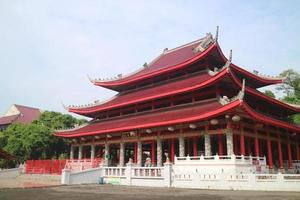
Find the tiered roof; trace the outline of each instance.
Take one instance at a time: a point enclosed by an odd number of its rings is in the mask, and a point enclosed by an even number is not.
[[[221,101],[213,100],[201,101],[196,103],[173,107],[149,111],[128,116],[122,116],[106,119],[95,119],[100,113],[122,108],[139,103],[153,101],[161,98],[197,90],[219,83],[225,80],[235,87],[244,92],[245,100],[249,97],[255,98],[259,101],[265,101],[277,108],[288,116],[299,112],[300,108],[282,102],[267,96],[256,90],[256,88],[268,85],[284,82],[284,78],[267,77],[249,72],[231,63],[231,54],[229,60],[224,56],[220,48],[216,39],[213,39],[211,34],[207,34],[204,38],[171,50],[165,50],[164,53],[142,69],[135,73],[125,77],[121,76],[114,80],[102,81],[104,80],[91,80],[96,85],[104,87],[121,92],[110,100],[102,103],[96,103],[85,106],[72,106],[66,107],[69,111],[86,116],[95,118],[92,122],[86,126],[77,128],[72,130],[57,132],[56,135],[64,137],[75,137],[80,136],[106,133],[158,126],[164,126],[171,125],[175,123],[186,123],[217,116],[233,110],[242,110],[246,114],[267,123],[274,124],[295,131],[300,131],[299,127],[259,113],[246,102],[240,99],[230,101],[225,104]],[[181,71],[188,71],[194,66],[198,67],[198,71],[193,73],[157,83],[153,82],[143,87],[141,86],[135,89],[125,90],[131,85],[138,85],[143,81],[173,72]],[[242,80],[246,80],[246,86],[242,84]]]

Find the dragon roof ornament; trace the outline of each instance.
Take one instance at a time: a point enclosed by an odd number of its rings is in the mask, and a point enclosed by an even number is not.
[[[209,75],[214,76],[224,69],[225,68],[229,69],[231,62],[232,54],[232,50],[230,50],[230,53],[229,58],[231,59],[228,59],[223,67],[219,69],[218,68],[214,68],[214,71],[207,69],[209,74]]]
[[[245,79],[243,79],[242,88],[237,95],[231,98],[229,98],[226,96],[220,96],[219,95],[218,100],[222,105],[226,105],[230,103],[239,99],[241,101],[243,101],[245,94]]]

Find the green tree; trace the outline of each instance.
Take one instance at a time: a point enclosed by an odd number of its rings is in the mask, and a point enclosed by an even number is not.
[[[70,115],[67,115],[56,112],[45,111],[39,118],[39,119],[30,124],[13,124],[9,126],[5,131],[0,132],[0,143],[1,147],[16,157],[16,162],[23,162],[29,159],[45,159],[60,158],[64,157],[68,154],[69,148],[68,142],[61,138],[56,137],[52,134],[56,129],[60,129],[71,128],[77,125],[80,125],[86,122],[86,120],[80,119],[80,120],[75,118]]]
[[[265,94],[270,97],[275,98],[276,98],[275,94],[270,90],[266,90],[265,92],[264,90],[264,94]]]
[[[284,71],[279,75],[282,77],[286,77],[285,83],[281,85],[276,88],[279,91],[281,91],[287,95],[282,99],[285,102],[292,104],[300,105],[300,74],[292,69],[289,69]],[[293,122],[300,125],[300,114],[295,114],[297,115],[292,116]]]

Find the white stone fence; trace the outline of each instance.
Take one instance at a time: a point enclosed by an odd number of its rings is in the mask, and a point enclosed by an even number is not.
[[[76,184],[89,183],[112,184],[135,186],[169,187],[205,189],[238,190],[282,191],[295,191],[300,192],[300,175],[296,174],[267,174],[269,173],[261,174],[252,172],[247,174],[244,166],[252,168],[254,162],[258,161],[262,163],[265,163],[265,158],[258,158],[242,156],[205,156],[199,157],[176,157],[174,166],[167,162],[163,167],[135,167],[131,164],[129,164],[125,167],[112,167],[102,166],[95,168],[73,173],[70,169],[64,169],[62,175],[62,184]],[[218,170],[229,164],[225,162],[236,162],[233,166],[233,170]],[[214,165],[207,165],[206,162],[214,160]],[[220,162],[224,164],[219,167],[215,164]],[[238,171],[237,168],[243,168]]]
[[[203,163],[206,162],[212,162],[210,161],[222,163],[226,162],[230,162],[234,163],[241,162],[245,164],[247,163],[250,164],[255,164],[266,165],[266,157],[260,157],[246,156],[240,155],[242,156],[231,155],[221,156],[217,155],[211,156],[206,156],[200,155],[202,156],[195,156],[177,157],[175,156],[174,164],[176,165],[185,164],[189,164],[198,163],[199,161]]]

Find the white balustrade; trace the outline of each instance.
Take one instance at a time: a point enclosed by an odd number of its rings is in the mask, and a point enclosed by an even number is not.
[[[137,178],[161,178],[163,177],[163,173],[164,169],[163,167],[133,167],[132,170],[132,177]]]

